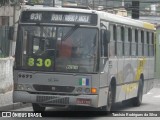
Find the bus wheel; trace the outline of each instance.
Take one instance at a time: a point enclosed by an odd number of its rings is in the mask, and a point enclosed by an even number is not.
[[[113,102],[113,91],[111,86],[110,84],[109,88],[107,101],[107,105],[102,107],[102,111],[106,111],[104,112],[109,113],[111,110]]]
[[[33,111],[37,112],[41,112],[45,111],[45,107],[43,107],[38,104],[33,103],[32,105]]]
[[[137,107],[141,105],[142,101],[143,91],[143,86],[142,79],[141,77],[139,81],[138,92],[137,97],[133,98],[132,101],[132,105],[136,107],[137,105]]]

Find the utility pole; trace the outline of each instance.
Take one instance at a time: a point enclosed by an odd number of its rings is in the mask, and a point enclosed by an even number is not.
[[[95,8],[95,1],[93,0],[93,11]]]
[[[55,0],[53,0],[53,7],[55,7]]]
[[[17,36],[17,32],[16,19],[16,8],[17,4],[15,3],[13,6],[13,41],[11,42],[11,46],[10,55],[14,55],[15,54],[16,40]]]
[[[132,10],[132,18],[135,19],[139,19],[139,15],[140,11],[139,10],[140,2],[138,1],[132,1],[132,8],[131,6]]]

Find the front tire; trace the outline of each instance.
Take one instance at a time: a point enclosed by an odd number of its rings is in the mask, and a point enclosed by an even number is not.
[[[38,104],[33,103],[32,106],[34,112],[44,112],[45,111],[45,107],[43,107]]]

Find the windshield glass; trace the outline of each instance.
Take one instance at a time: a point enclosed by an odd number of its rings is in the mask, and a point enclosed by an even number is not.
[[[96,46],[98,35],[98,30],[94,28],[80,28],[79,26],[69,27],[51,26],[53,27],[47,26],[21,26],[19,29],[18,41],[17,45],[18,45],[16,52],[16,66],[22,69],[41,71],[45,71],[66,72],[95,72],[96,66],[97,54],[97,44]]]

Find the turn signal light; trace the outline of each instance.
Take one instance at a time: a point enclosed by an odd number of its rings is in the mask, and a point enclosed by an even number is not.
[[[97,93],[97,89],[95,88],[91,88],[91,93],[95,93],[93,94]]]

